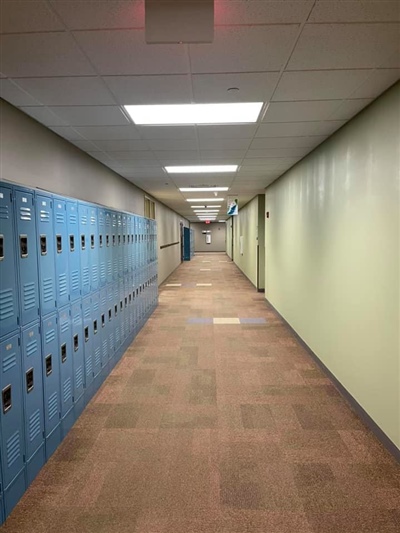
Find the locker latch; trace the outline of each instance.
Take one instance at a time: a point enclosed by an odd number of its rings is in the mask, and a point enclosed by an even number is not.
[[[127,241],[129,245],[130,241],[130,237],[129,233],[127,237],[128,241]]]
[[[0,261],[4,259],[4,235],[0,235]]]
[[[81,246],[82,250],[84,250],[86,246],[85,241],[85,235],[81,235]]]
[[[131,303],[132,299],[132,294],[129,294],[129,303]]]
[[[115,234],[114,233],[112,237],[113,245],[114,247],[116,243],[116,241]]]
[[[90,238],[91,240],[91,248],[94,249],[95,245],[95,236],[92,234]]]
[[[56,235],[56,239],[57,253],[62,253],[62,236],[60,235]]]
[[[99,246],[100,248],[103,247],[103,236],[101,233],[99,236]]]
[[[27,235],[20,235],[20,252],[21,258],[25,258],[28,257],[28,240]]]
[[[101,317],[101,321],[102,327],[105,327],[105,314],[102,314]]]
[[[97,320],[94,320],[93,323],[93,328],[94,334],[97,334],[98,329],[97,324]]]
[[[34,370],[35,369],[31,368],[26,372],[26,389],[27,393],[30,393],[34,388]]]
[[[11,385],[12,384],[9,385],[3,389],[2,394],[3,413],[7,413],[11,408],[12,406]]]
[[[72,253],[75,249],[74,240],[74,235],[70,235],[69,238],[70,246],[70,250]]]
[[[77,350],[78,352],[79,346],[79,338],[78,334],[75,334],[73,337],[73,343],[75,353]]]
[[[126,242],[126,236],[124,233],[123,238],[123,243],[125,246]]]
[[[47,255],[47,240],[46,235],[42,235],[44,234],[40,235],[40,244],[41,254],[42,256]]]
[[[110,308],[108,311],[108,318],[110,322],[112,319],[112,311]]]
[[[87,326],[84,328],[85,342],[88,342],[89,338],[89,327]]]
[[[61,345],[61,362],[64,363],[67,359],[67,348],[66,343],[65,343]]]
[[[106,238],[106,246],[109,247],[109,236],[107,233]]]
[[[48,376],[52,374],[52,356],[50,353],[46,358],[45,360],[46,376]]]
[[[123,308],[123,302],[121,299],[120,304],[120,309],[122,312]]]
[[[118,310],[118,308],[117,303],[114,308],[115,316],[117,316]]]
[[[122,244],[121,243],[121,235],[118,235],[118,245]]]

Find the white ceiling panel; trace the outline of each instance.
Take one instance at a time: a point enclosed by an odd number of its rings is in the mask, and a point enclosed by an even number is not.
[[[240,102],[244,101],[249,102],[268,101],[271,97],[280,75],[278,72],[269,72],[267,73],[260,72],[256,73],[242,73],[220,74],[197,74],[192,76],[193,84],[194,102],[214,103],[225,102]],[[228,90],[236,87],[238,90]]]
[[[269,123],[264,123],[260,125],[256,135],[256,137],[283,137],[321,135],[330,135],[345,123],[345,121],[331,121],[333,122],[326,121],[316,122],[311,121],[309,122],[298,122],[276,123],[273,122]]]
[[[96,152],[87,152],[92,158],[96,159],[101,162],[107,162],[111,161],[111,158],[106,154],[102,152],[98,152],[94,151]]]
[[[60,77],[58,78],[26,78],[17,80],[18,85],[38,100],[44,105],[53,106],[62,105],[113,105],[116,103],[110,92],[101,80],[96,77]]]
[[[15,106],[37,106],[42,104],[34,98],[29,94],[20,88],[16,83],[11,80],[2,78],[0,81],[0,97]]]
[[[367,79],[372,70],[336,70],[289,72],[284,73],[274,94],[273,101],[319,100],[330,100],[347,98],[354,91]]]
[[[68,76],[91,75],[95,74],[92,67],[69,34],[65,33],[31,33],[27,34],[2,35],[0,38],[2,72],[8,77],[32,77],[55,76]]]
[[[155,161],[154,154],[150,151],[141,151],[115,151],[107,152],[110,157],[116,160],[151,160]],[[105,141],[97,141],[96,144],[100,143]]]
[[[214,19],[215,25],[263,24],[292,23],[301,22],[307,18],[314,1],[294,0],[281,1],[261,0],[249,0],[245,1],[241,0],[215,0]]]
[[[253,179],[258,176],[265,176],[274,175],[277,173],[275,171],[267,168],[263,165],[259,165],[261,166],[241,166],[238,171],[237,173],[237,177],[249,177],[249,179]]]
[[[249,150],[246,155],[246,159],[267,157],[277,158],[290,157],[303,156],[312,149],[309,147],[302,147],[300,148],[274,148],[261,150]]]
[[[199,141],[199,146],[201,150],[247,150],[250,144],[251,139],[240,139],[242,138],[234,139],[217,139],[213,138],[207,139],[202,137]]]
[[[188,103],[192,102],[192,94],[191,83],[189,75],[168,76],[105,76],[103,79],[115,96],[118,103],[122,105],[157,104]]]
[[[144,27],[144,0],[113,0],[99,1],[93,0],[89,1],[79,0],[52,0],[50,3],[60,16],[69,29],[110,29],[133,28],[140,28]]]
[[[157,160],[153,158],[145,159],[133,159],[129,160],[123,159],[117,160],[116,161],[114,157],[113,162],[114,167],[122,169],[128,169],[133,170],[131,169],[139,170],[145,172],[149,169],[151,170],[156,169],[160,172],[162,169]],[[108,152],[107,155],[112,156],[116,154],[113,152]]]
[[[279,162],[279,158],[246,158],[242,161],[240,172],[245,173],[248,169],[251,173],[251,167],[262,168],[267,171],[275,170]]]
[[[46,126],[64,126],[68,124],[63,120],[49,109],[49,108],[41,106],[41,107],[32,106],[30,107],[21,107],[20,110],[29,115],[36,120]]]
[[[251,26],[219,27],[215,33],[214,42],[210,44],[201,44],[189,45],[192,69],[193,73],[268,71],[279,71],[285,62],[299,30],[297,25],[272,25],[270,26]]]
[[[318,121],[328,119],[339,106],[342,102],[339,100],[327,100],[325,101],[309,101],[287,102],[274,102],[270,104],[264,118],[264,122],[269,122]]]
[[[378,96],[400,79],[400,69],[383,69],[372,71],[370,75],[364,83],[356,90],[351,94],[351,98],[375,98]],[[400,2],[399,7],[400,9]]]
[[[83,137],[76,131],[73,128],[60,126],[61,127],[50,127],[51,130],[60,136],[68,140],[72,141],[79,140],[83,140]]]
[[[250,149],[255,150],[261,150],[273,148],[291,148],[314,147],[326,140],[327,136],[314,136],[306,137],[297,136],[293,137],[271,137],[257,138],[252,141]]]
[[[64,120],[66,124],[73,126],[100,126],[119,125],[128,124],[128,120],[118,106],[61,106],[57,107],[49,107],[49,109],[53,111]]]
[[[94,142],[100,149],[107,152],[122,151],[147,151],[149,147],[145,141],[139,140],[98,140]]]
[[[197,127],[199,139],[251,139],[255,134],[257,130],[257,124],[240,124],[236,125],[220,125],[214,126],[202,125]]]
[[[353,117],[370,103],[372,102],[372,99],[360,99],[358,100],[350,100],[344,101],[338,108],[330,117],[330,119],[335,120],[340,120],[349,119]]]
[[[174,45],[146,45],[144,35],[144,30],[121,30],[119,31],[92,31],[74,32],[75,37],[97,69],[101,75],[129,75],[152,74],[185,74],[189,72],[189,64],[184,46],[178,44]]]
[[[381,24],[314,24],[306,25],[297,43],[286,70],[310,70],[367,68],[384,67],[388,68],[397,67],[398,56],[400,47],[399,38],[399,24]],[[397,54],[396,62],[393,54]]]
[[[92,126],[76,127],[75,130],[84,137],[90,140],[119,140],[140,139],[139,131],[134,126],[129,124],[122,126]]]
[[[154,153],[157,158],[161,161],[180,161],[184,160],[191,161],[198,160],[199,154],[197,150],[195,151],[182,151],[176,150],[174,151],[155,151]]]
[[[70,142],[80,149],[84,151],[90,152],[101,151],[95,144],[90,141],[86,140],[71,140]]]
[[[224,150],[202,150],[200,153],[201,158],[203,161],[207,160],[228,159],[226,160],[235,159],[239,159],[243,158],[246,154],[246,150],[231,150],[228,149]]]
[[[323,0],[317,2],[308,20],[310,22],[381,22],[392,22],[400,20],[400,9],[398,0],[351,0],[341,1]]]
[[[163,151],[186,150],[197,150],[197,141],[190,139],[163,139],[159,140],[148,140],[147,142],[151,149],[157,151]]]
[[[0,33],[22,33],[26,32],[63,31],[64,27],[58,18],[44,1],[26,0],[1,0],[1,18]]]
[[[196,130],[195,126],[137,126],[138,130],[140,134],[143,139],[151,140],[166,139],[187,139],[196,140]]]
[[[230,186],[233,180],[233,176],[221,175],[210,177],[204,177],[204,175],[190,176],[191,177],[178,175],[176,176],[170,176],[168,177],[175,183],[177,187],[193,187],[204,186],[208,187],[219,186]],[[192,194],[188,192],[184,194]]]

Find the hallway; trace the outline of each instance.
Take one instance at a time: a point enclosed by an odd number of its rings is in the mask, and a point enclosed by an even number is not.
[[[2,530],[8,533],[396,533],[400,527],[400,470],[393,459],[352,411],[277,315],[225,254],[200,254],[179,267],[160,288],[159,306],[83,414],[12,513]]]

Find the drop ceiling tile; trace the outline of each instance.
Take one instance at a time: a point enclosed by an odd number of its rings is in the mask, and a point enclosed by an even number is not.
[[[344,101],[340,106],[330,117],[331,119],[336,120],[340,120],[349,119],[353,117],[370,103],[374,100],[370,99],[360,99],[358,100],[348,100]]]
[[[144,28],[144,2],[136,0],[112,0],[92,2],[81,0],[52,0],[50,3],[60,16],[69,29],[110,29],[133,28]]]
[[[324,101],[311,101],[289,102],[272,102],[268,108],[264,118],[264,122],[285,122],[318,121],[325,120],[331,116],[341,103],[341,100],[326,100]]]
[[[117,165],[122,168],[129,169],[139,169],[144,170],[156,168],[159,170],[163,170],[161,166],[155,158],[151,158],[149,153],[149,159],[120,159],[116,160]],[[111,158],[111,155],[115,155],[115,152],[109,152],[107,153]]]
[[[50,127],[51,130],[60,136],[70,141],[80,140],[84,140],[82,136],[76,131],[73,129],[74,128],[61,126],[62,127]]]
[[[242,73],[220,74],[196,74],[192,76],[194,100],[196,102],[214,103],[225,102],[247,101],[264,102],[270,99],[279,78],[279,72],[272,72],[264,73],[261,72],[257,73]],[[227,91],[231,88],[238,88],[240,91]]]
[[[0,33],[16,33],[54,31],[63,31],[64,27],[57,17],[48,6],[45,1],[10,0],[6,1],[2,0],[1,5],[1,22]]]
[[[201,138],[199,141],[199,145],[201,150],[247,150],[250,144],[251,139],[220,139],[222,138],[217,139],[213,138],[209,139]]]
[[[156,177],[160,179],[168,178],[165,173],[161,169],[157,167],[152,167],[154,168],[145,168],[121,169],[125,172],[129,172],[128,171],[133,175],[144,178],[156,178]],[[165,179],[166,182],[169,179]]]
[[[286,70],[297,70],[371,68],[380,67],[384,68],[397,67],[394,54],[399,54],[399,29],[397,24],[310,24],[306,25],[297,43]]]
[[[284,73],[274,94],[273,101],[323,100],[331,100],[348,98],[351,93],[365,81],[371,72],[371,70],[336,70],[289,72]]]
[[[346,23],[355,22],[392,22],[400,20],[400,10],[398,0],[393,0],[389,1],[383,0],[376,1],[370,0],[359,0],[331,1],[323,0],[317,2],[308,20],[310,22],[342,22]]]
[[[80,149],[87,152],[92,152],[101,151],[95,144],[90,141],[84,140],[74,140],[70,142]]]
[[[32,77],[55,76],[68,76],[91,75],[95,74],[89,62],[69,34],[59,32],[57,33],[37,33],[4,35],[0,37],[2,71],[8,77]]]
[[[99,78],[95,77],[60,77],[58,78],[26,78],[17,80],[19,86],[30,94],[44,105],[52,106],[63,105],[113,105],[116,103],[110,92]]]
[[[190,139],[162,139],[160,140],[148,140],[147,142],[152,150],[158,151],[189,150],[187,151],[193,150],[197,150],[197,141]]]
[[[160,159],[160,161],[172,160],[179,161],[185,160],[189,161],[189,160],[193,161],[198,159],[199,155],[197,150],[189,151],[191,150],[183,151],[176,150],[172,151],[155,151],[154,153],[156,157]]]
[[[15,83],[8,79],[0,79],[0,97],[15,106],[40,106],[41,102],[38,101],[29,94],[22,89]]]
[[[273,148],[293,148],[310,147],[314,147],[326,140],[327,136],[316,136],[304,137],[298,136],[296,137],[270,137],[258,138],[254,139],[250,147],[253,150],[261,150]]]
[[[177,187],[207,187],[220,186],[224,187],[229,186],[232,182],[234,178],[234,174],[226,175],[228,174],[220,175],[207,175],[201,174],[193,175],[176,175],[172,174],[168,176],[174,184],[175,183]],[[191,192],[186,192],[185,194],[190,196]]]
[[[246,150],[234,150],[224,149],[226,150],[220,149],[222,150],[203,150],[199,153],[202,160],[233,159],[240,159],[244,157],[246,153]]]
[[[306,19],[314,2],[301,0],[291,1],[275,1],[265,0],[261,1],[257,0],[247,1],[215,0],[214,23],[216,25],[266,24],[291,23],[300,22]]]
[[[335,131],[345,123],[345,121],[335,121],[329,122],[327,121],[323,122],[312,121],[308,122],[297,122],[275,123],[273,122],[260,124],[256,137],[284,137],[318,135],[329,135]]]
[[[117,160],[155,160],[154,154],[150,151],[110,151],[112,152],[107,152],[110,158]],[[96,145],[100,142],[103,142],[97,140]]]
[[[178,44],[168,45],[147,45],[144,38],[144,30],[117,30],[113,31],[90,31],[74,32],[75,37],[101,75],[130,75],[153,74],[185,74],[189,72],[189,67],[185,47]]]
[[[351,94],[351,98],[376,98],[397,81],[400,79],[400,69],[379,69],[371,72],[371,74],[363,84]]]
[[[241,166],[237,174],[238,177],[249,177],[249,179],[252,179],[258,176],[263,176],[272,174],[273,175],[274,175],[274,171],[267,167],[263,165],[258,165],[256,166]]]
[[[95,151],[93,152],[87,152],[91,157],[98,160],[98,161],[107,163],[107,162],[111,161],[111,158],[106,154],[102,152]]]
[[[38,107],[34,106],[30,107],[21,107],[20,110],[29,115],[36,120],[46,126],[65,126],[66,122],[54,113],[48,108],[43,106]]]
[[[196,140],[196,130],[195,126],[137,126],[138,131],[143,139],[152,140],[167,139],[185,139]]]
[[[288,25],[219,27],[215,33],[213,44],[199,44],[189,45],[192,69],[192,73],[235,72],[264,71],[279,71],[285,62],[297,35],[298,25]]]
[[[257,124],[239,124],[237,125],[216,125],[218,126],[201,125],[197,126],[197,130],[199,139],[251,139],[255,134],[257,130]]]
[[[115,96],[119,104],[124,105],[155,104],[191,103],[192,99],[192,92],[190,79],[189,75],[166,75],[164,76],[104,76],[103,79]]]
[[[246,158],[258,158],[267,157],[275,158],[292,157],[303,156],[307,154],[311,149],[310,147],[303,147],[301,148],[275,148],[260,150],[262,149],[250,150],[246,153]]]
[[[248,168],[250,172],[252,167],[259,168],[261,167],[267,171],[271,170],[275,170],[277,166],[280,161],[278,158],[248,158],[246,157],[243,161],[241,167],[241,171],[245,172]]]
[[[147,151],[149,148],[146,142],[141,140],[98,140],[94,143],[102,150],[107,152],[122,151]]]
[[[76,127],[75,130],[84,137],[89,140],[119,140],[140,139],[139,133],[135,126],[127,124],[122,126],[96,126]]]
[[[57,107],[50,107],[49,109],[53,111],[63,119],[66,124],[73,126],[100,126],[119,125],[128,124],[128,120],[118,106],[61,106]]]

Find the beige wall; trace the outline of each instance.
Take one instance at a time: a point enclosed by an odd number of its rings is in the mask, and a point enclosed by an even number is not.
[[[190,226],[194,233],[195,252],[224,252],[226,247],[226,223],[212,223],[208,224],[202,223],[191,223]],[[206,244],[205,240],[205,236],[201,231],[211,231],[211,244]]]
[[[393,442],[400,448],[400,428],[399,263],[399,237],[400,83],[374,103],[267,189],[265,209],[271,213],[266,223],[266,297]]]
[[[144,214],[144,192],[94,159],[9,104],[0,99],[1,126],[0,131],[0,179],[40,188],[56,193],[101,204],[112,208],[129,211],[139,215]],[[179,222],[183,218],[162,204],[156,201],[156,217],[158,225],[158,246],[179,240]],[[160,284],[180,263],[180,245],[158,250],[159,266],[159,280]]]

